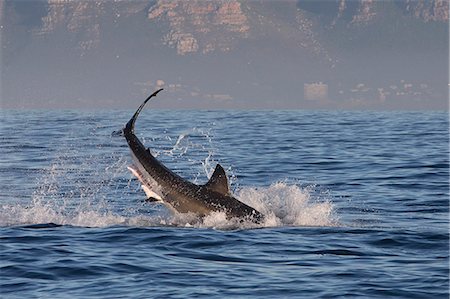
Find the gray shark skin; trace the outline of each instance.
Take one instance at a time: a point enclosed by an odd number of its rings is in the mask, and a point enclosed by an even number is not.
[[[134,128],[135,122],[139,114],[145,105],[150,99],[158,94],[163,89],[158,89],[143,102],[129,121],[123,130],[123,134],[126,139],[132,154],[134,162],[133,166],[129,168],[133,173],[141,182],[143,188],[150,200],[155,201],[160,201],[173,210],[180,213],[193,213],[201,217],[205,216],[214,211],[226,212],[227,218],[237,218],[251,221],[259,224],[264,218],[262,214],[253,208],[241,202],[232,196],[230,191],[227,177],[223,168],[218,163],[210,180],[204,185],[197,185],[184,179],[169,169],[159,161],[151,154],[150,150],[146,148],[134,133]]]

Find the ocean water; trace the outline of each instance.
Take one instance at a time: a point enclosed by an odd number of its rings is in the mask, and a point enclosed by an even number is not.
[[[183,177],[199,184],[205,183],[218,162],[227,170],[235,196],[265,214],[267,221],[257,225],[226,218],[219,212],[198,220],[191,215],[173,215],[163,206],[147,202],[138,182],[125,167],[132,162],[125,138],[111,135],[128,121],[134,111],[52,111],[2,110],[0,160],[0,298],[369,298],[449,298],[449,118],[446,112],[176,111],[146,109],[137,121],[136,133],[160,160]]]

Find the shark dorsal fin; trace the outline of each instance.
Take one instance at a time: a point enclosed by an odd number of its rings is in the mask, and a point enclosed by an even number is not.
[[[228,181],[225,171],[221,165],[217,164],[215,169],[210,179],[206,185],[205,186],[210,189],[214,191],[225,195],[229,195],[230,193]]]

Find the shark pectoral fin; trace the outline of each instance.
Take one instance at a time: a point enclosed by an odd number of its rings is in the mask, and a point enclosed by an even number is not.
[[[162,198],[157,194],[151,190],[151,189],[144,185],[141,185],[141,187],[144,191],[147,197],[147,201],[153,202],[162,201]]]
[[[217,164],[215,169],[210,179],[205,185],[209,189],[214,191],[225,195],[229,195],[230,193],[229,185],[227,176],[226,175],[225,171],[221,165]]]
[[[148,198],[144,201],[151,202],[160,202],[162,201],[158,199],[153,197],[150,197]]]

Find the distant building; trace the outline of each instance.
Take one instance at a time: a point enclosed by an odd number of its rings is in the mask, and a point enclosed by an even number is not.
[[[386,95],[388,94],[383,88],[379,88],[377,89],[378,91],[378,98],[379,102],[384,103],[386,100]]]
[[[321,82],[317,83],[305,83],[304,86],[304,98],[305,100],[314,101],[321,101],[328,100],[328,85]]]
[[[163,87],[165,84],[165,82],[163,80],[159,79],[157,80],[156,81],[156,86],[159,88]]]

